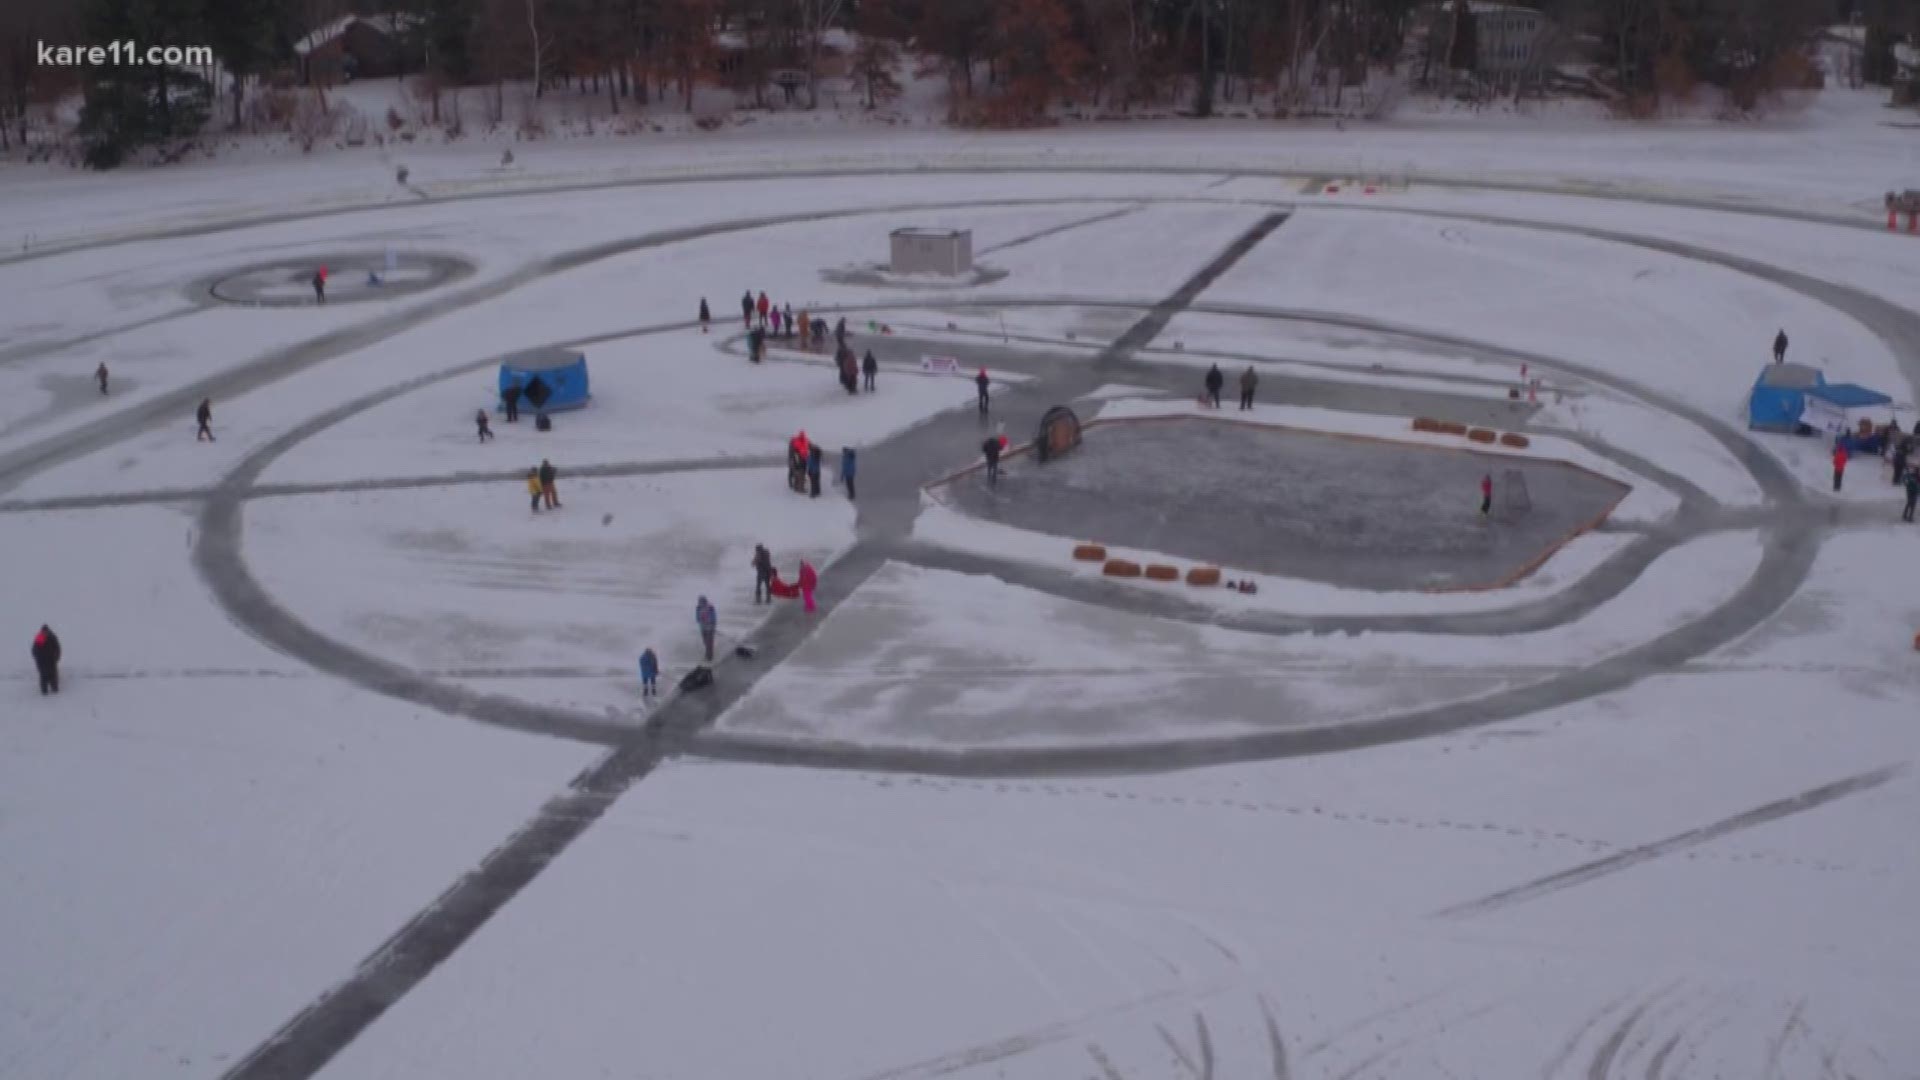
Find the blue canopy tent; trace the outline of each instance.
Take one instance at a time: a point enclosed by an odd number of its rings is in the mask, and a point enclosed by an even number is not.
[[[1823,372],[1800,363],[1773,363],[1764,368],[1754,384],[1749,401],[1749,429],[1792,433],[1798,431],[1808,392],[1826,385]]]
[[[509,356],[499,366],[498,389],[503,398],[511,388],[521,393],[522,409],[551,412],[584,407],[590,399],[588,370],[584,353],[555,348],[535,350]]]

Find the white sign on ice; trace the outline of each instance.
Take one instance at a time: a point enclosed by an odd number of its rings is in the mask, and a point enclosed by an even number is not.
[[[960,364],[958,358],[947,356],[922,355],[921,365],[923,372],[939,374],[958,374],[960,370]]]

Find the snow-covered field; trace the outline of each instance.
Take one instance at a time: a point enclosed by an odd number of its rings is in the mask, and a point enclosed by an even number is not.
[[[1826,373],[1915,400],[1920,241],[1876,229],[1879,192],[1912,185],[1920,152],[1867,96],[1833,90],[1791,117],[1731,126],[1444,116],[1348,130],[1144,124],[1012,133],[801,127],[525,144],[507,169],[490,142],[250,158],[99,176],[8,166],[0,179],[0,546],[12,564],[0,591],[19,649],[43,621],[64,638],[61,694],[40,696],[24,655],[0,680],[0,1079],[266,1076],[241,1062],[287,1024],[290,1073],[338,1078],[712,1077],[1914,1077],[1920,976],[1915,540],[1882,465],[1861,462],[1835,499],[1820,442],[1747,434],[1741,406],[1776,328]],[[1509,589],[1462,595],[1370,593],[1263,576],[1259,590],[1156,610],[1155,592],[1197,602],[1188,586],[1101,582],[1057,540],[975,521],[921,496],[1003,423],[1017,441],[1061,401],[1088,417],[1183,413],[1213,360],[1267,375],[1253,421],[1419,442],[1402,411],[1436,399],[1522,418],[1534,449],[1633,485],[1610,519]],[[261,310],[213,303],[195,286],[238,267],[386,248],[463,258],[472,276],[391,301]],[[746,363],[737,342],[740,292],[891,325],[878,393],[847,397],[816,358]],[[492,356],[562,342],[588,353],[595,400],[542,435],[524,421],[477,445],[470,417],[493,400]],[[901,224],[964,227],[997,279],[953,290],[850,283]],[[496,896],[491,855],[599,761],[631,780],[564,806],[581,832]],[[860,501],[787,492],[777,455],[801,427],[830,450],[862,449]],[[750,603],[756,541],[791,579],[802,556],[822,567],[821,613]],[[751,631],[762,655],[724,659],[709,690],[674,694],[697,655],[696,596],[717,603],[723,648]],[[919,352],[945,349],[995,370],[994,415],[977,422],[967,380],[912,372]],[[1553,359],[1538,412],[1502,405],[1517,376],[1502,349]],[[561,511],[532,515],[522,476],[544,457],[560,467]],[[659,651],[666,699],[640,709],[635,655]],[[1232,614],[1302,620],[1295,634],[1214,625]],[[193,404],[212,397],[216,443],[193,441]],[[1246,252],[1233,243],[1276,210],[1293,216]],[[1326,179],[1410,177],[1370,196]],[[1798,491],[1748,467],[1784,462]]]

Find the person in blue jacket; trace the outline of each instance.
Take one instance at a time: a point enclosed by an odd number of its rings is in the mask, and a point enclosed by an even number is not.
[[[649,647],[643,651],[639,658],[639,672],[643,689],[643,697],[657,696],[658,661],[654,651]]]
[[[855,500],[856,452],[852,447],[842,447],[840,462],[840,475],[850,501]]]

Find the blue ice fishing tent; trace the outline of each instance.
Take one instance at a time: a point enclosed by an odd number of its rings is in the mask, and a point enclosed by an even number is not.
[[[1749,401],[1749,429],[1792,433],[1797,431],[1805,405],[1806,392],[1826,385],[1823,373],[1818,369],[1797,363],[1781,362],[1765,366],[1754,384]]]
[[[510,388],[518,388],[522,395],[519,408],[531,412],[551,412],[584,407],[590,399],[588,368],[584,353],[567,349],[549,348],[510,355],[499,366],[498,387],[503,397]]]

